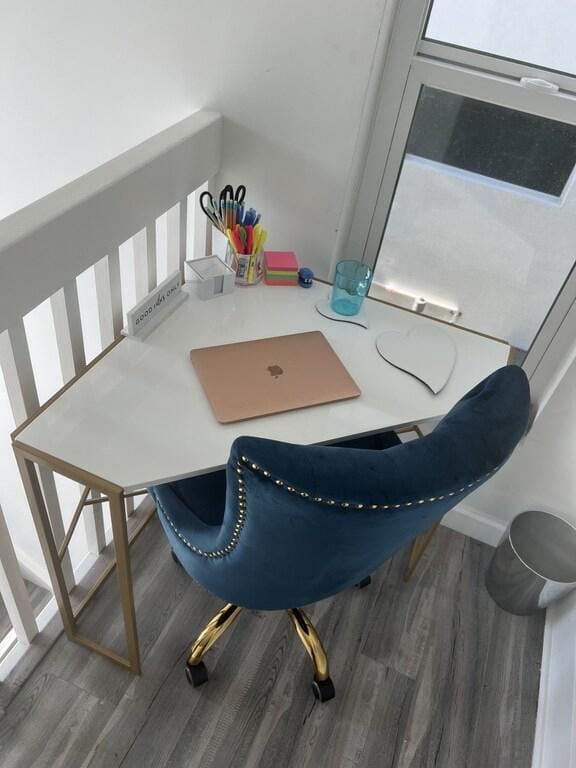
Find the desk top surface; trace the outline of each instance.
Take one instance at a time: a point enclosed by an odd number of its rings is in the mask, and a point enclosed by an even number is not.
[[[375,338],[384,330],[406,331],[418,324],[438,324],[433,320],[372,300],[365,300],[364,311],[370,322],[370,329],[324,319],[314,308],[317,301],[328,296],[331,287],[317,283],[310,289],[262,286],[235,289],[234,293],[205,302],[191,296],[143,340],[127,338],[113,348],[19,433],[16,441],[120,486],[127,491],[221,468],[226,464],[231,443],[238,436],[247,434],[302,444],[323,443],[435,418],[444,415],[464,393],[508,360],[509,345],[450,325],[439,326],[455,340],[458,358],[452,375],[442,392],[435,396],[423,384],[382,360],[375,347]],[[217,423],[188,357],[191,348],[308,331],[321,330],[363,392],[359,398],[225,425]]]

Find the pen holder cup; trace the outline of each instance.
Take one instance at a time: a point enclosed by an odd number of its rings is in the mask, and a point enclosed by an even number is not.
[[[330,306],[333,311],[344,316],[352,316],[359,313],[370,286],[372,275],[372,270],[367,264],[354,260],[344,260],[337,263]]]
[[[226,257],[226,263],[230,265],[235,272],[236,276],[235,281],[236,285],[244,286],[255,285],[260,282],[263,276],[263,254],[262,250],[258,255],[237,254],[229,243],[228,243]]]

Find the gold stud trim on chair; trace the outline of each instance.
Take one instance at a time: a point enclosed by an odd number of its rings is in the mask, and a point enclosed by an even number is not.
[[[243,455],[237,463],[235,471],[238,488],[238,505],[239,513],[234,525],[232,535],[229,541],[225,546],[215,550],[203,550],[189,541],[174,523],[160,501],[156,498],[157,507],[165,520],[181,541],[194,553],[202,557],[212,559],[224,557],[234,551],[238,543],[247,518],[247,497],[244,476],[246,469],[271,481],[278,487],[305,500],[315,503],[355,510],[396,510],[426,503],[435,503],[467,491],[487,479],[498,470],[499,466],[472,482],[456,490],[433,497],[427,497],[417,500],[392,504],[380,504],[371,502],[341,501],[311,495],[308,491],[300,490],[281,479],[273,476],[271,472],[262,468],[249,458]]]
[[[155,497],[156,504],[158,509],[168,524],[178,537],[191,551],[200,556],[211,559],[217,558],[221,558],[231,553],[236,547],[246,520],[246,495],[243,477],[244,471],[239,463],[236,468],[238,491],[238,505],[239,513],[234,525],[230,541],[223,547],[216,550],[204,550],[193,544],[185,537],[174,523],[160,501]]]
[[[360,502],[356,501],[329,499],[312,495],[307,491],[297,488],[286,481],[276,477],[269,471],[262,468],[248,457],[243,455],[240,459],[241,465],[256,474],[260,474],[266,479],[271,481],[276,485],[289,493],[294,494],[317,504],[323,504],[329,506],[339,506],[345,509],[395,510],[428,503],[438,502],[467,491],[487,479],[499,469],[499,466],[479,478],[459,488],[437,496],[423,498],[404,502],[383,504],[370,501]]]

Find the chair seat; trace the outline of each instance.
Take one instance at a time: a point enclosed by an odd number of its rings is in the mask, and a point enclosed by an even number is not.
[[[226,495],[226,470],[220,470],[202,476],[186,478],[182,480],[171,483],[171,487],[177,496],[184,504],[189,509],[204,523],[211,526],[221,526],[225,509]]]
[[[171,486],[178,497],[203,523],[213,526],[221,526],[223,518],[226,498],[226,470],[220,470],[202,476],[186,478],[172,483]],[[386,431],[336,443],[333,447],[337,447],[370,450],[383,450],[402,443],[395,431]]]
[[[357,438],[346,440],[335,444],[334,447],[351,448],[355,449],[376,450],[384,450],[402,443],[396,432],[392,430],[389,431],[382,432]]]

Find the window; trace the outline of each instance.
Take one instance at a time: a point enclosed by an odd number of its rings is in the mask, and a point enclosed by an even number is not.
[[[576,162],[576,126],[567,124],[440,90],[423,86],[409,136],[406,151],[410,154],[497,180],[558,197],[562,194]]]
[[[361,258],[375,267],[370,295],[507,341],[519,351],[529,352],[544,323],[556,322],[557,313],[550,311],[562,291],[563,306],[576,299],[576,101],[576,60],[576,48],[572,44],[576,30],[576,3],[553,0],[545,4],[531,0],[469,0],[415,0],[400,3],[391,35],[371,143],[345,253],[347,258]]]

